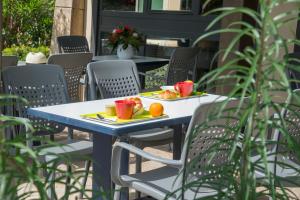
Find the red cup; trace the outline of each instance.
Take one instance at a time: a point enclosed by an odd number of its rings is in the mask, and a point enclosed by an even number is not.
[[[135,103],[134,101],[126,100],[117,100],[116,102],[115,100],[116,110],[116,114],[119,119],[130,119],[132,118],[134,109]]]
[[[193,86],[194,86],[193,82],[180,82],[176,83],[174,87],[175,87],[176,91],[179,92],[180,96],[181,97],[185,97],[190,96],[193,92]]]

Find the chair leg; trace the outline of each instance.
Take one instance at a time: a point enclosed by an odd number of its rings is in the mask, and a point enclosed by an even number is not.
[[[47,195],[49,199],[56,199],[55,190],[55,175],[54,166],[53,169],[52,169],[48,172],[49,174],[49,183],[51,184],[47,189]]]
[[[55,137],[54,139],[54,134],[51,134],[50,137],[50,141],[54,141]]]
[[[120,196],[122,187],[118,185],[115,185],[114,196],[114,200],[120,200]]]
[[[65,194],[67,197],[68,199],[70,192],[70,187],[71,179],[70,175],[72,172],[72,167],[69,163],[67,166],[67,174],[68,174],[66,178],[65,193]]]
[[[142,164],[142,160],[141,156],[136,155],[136,166],[135,164],[136,169],[136,173],[141,173]]]
[[[91,160],[89,160],[85,162],[85,174],[83,178],[82,183],[83,190],[85,190],[88,177],[89,171],[91,164]],[[80,197],[82,200],[84,192],[85,191],[81,191],[80,193]]]
[[[136,173],[141,173],[142,169],[142,157],[137,155],[136,156],[136,164],[135,162],[136,169]],[[141,193],[136,191],[135,194],[135,198],[138,199],[141,197]]]
[[[73,129],[69,128],[68,129],[68,140],[72,140],[74,138],[73,135]]]

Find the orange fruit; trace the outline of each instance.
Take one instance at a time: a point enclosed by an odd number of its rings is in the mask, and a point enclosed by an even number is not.
[[[149,111],[153,118],[154,117],[158,117],[163,115],[164,108],[162,104],[160,103],[152,103],[150,106]]]

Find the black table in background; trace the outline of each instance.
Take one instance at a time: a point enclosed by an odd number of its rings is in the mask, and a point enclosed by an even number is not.
[[[140,76],[141,88],[144,89],[145,87],[145,73],[152,70],[157,69],[169,63],[169,59],[152,57],[140,56],[134,56],[131,60],[136,63],[139,74],[140,73],[139,78]],[[101,56],[95,56],[93,57],[93,61],[115,60],[119,60],[119,59],[116,55],[105,55]]]

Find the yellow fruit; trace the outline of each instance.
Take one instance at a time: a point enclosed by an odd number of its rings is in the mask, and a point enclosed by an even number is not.
[[[187,80],[183,82],[192,83],[193,83],[193,81],[189,80]]]
[[[163,115],[164,109],[163,105],[160,103],[152,103],[150,106],[149,111],[153,118],[154,117],[158,117]]]

